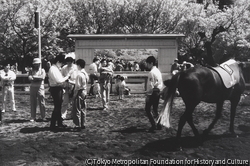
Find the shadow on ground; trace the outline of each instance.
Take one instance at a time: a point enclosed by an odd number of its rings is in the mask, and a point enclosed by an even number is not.
[[[250,133],[243,133],[239,135],[237,135],[226,133],[228,134],[216,135],[211,135],[203,136],[205,135],[200,135],[200,137],[196,137],[192,136],[181,137],[181,147],[185,149],[188,149],[197,148],[201,146],[203,146],[204,143],[214,141],[218,141],[223,140],[227,138],[231,138],[235,139],[241,137],[241,138],[246,137],[250,135]],[[180,150],[178,145],[176,137],[170,137],[172,138],[167,138],[162,140],[158,140],[148,143],[140,149],[138,151],[141,153],[145,153],[164,152],[173,152],[178,151]]]
[[[80,129],[72,128],[73,127],[62,128],[58,128],[51,130],[50,127],[28,127],[30,128],[26,127],[28,128],[22,128],[20,131],[20,132],[25,134],[36,133],[46,131],[50,131],[55,133],[60,132],[80,132]]]
[[[21,119],[15,119],[11,120],[7,120],[3,122],[7,124],[12,123],[24,123],[29,122],[29,120]]]
[[[131,126],[133,127],[129,127],[124,129],[113,130],[110,132],[114,132],[127,133],[134,133],[145,132],[148,130],[141,128],[139,128],[135,126]]]

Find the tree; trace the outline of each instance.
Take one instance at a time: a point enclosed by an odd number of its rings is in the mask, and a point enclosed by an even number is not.
[[[14,61],[18,62],[19,66],[21,66],[25,65],[28,60],[29,52],[35,50],[35,44],[34,46],[35,37],[33,32],[33,28],[31,24],[32,20],[27,14],[29,12],[28,8],[24,7],[27,2],[27,1],[7,1],[2,4],[3,6],[2,11],[4,15],[3,16],[5,21],[4,26],[0,26],[4,29],[1,34],[2,41],[1,39],[2,53],[5,58],[3,58],[9,62]],[[27,43],[31,43],[30,45]],[[12,56],[7,56],[10,55]]]
[[[6,1],[2,3],[1,11],[1,15],[3,22],[0,26],[1,34],[0,32],[1,44],[1,56],[5,57],[5,60],[10,59],[18,63],[18,66],[20,66],[19,70],[25,71],[24,68],[30,65],[33,58],[38,56],[38,35],[37,31],[34,27],[34,13],[37,9],[39,7],[41,19],[41,27],[42,49],[42,56],[45,57],[50,54],[56,54],[59,52],[67,49],[66,46],[62,47],[59,45],[63,43],[59,35],[63,28],[69,26],[70,14],[66,6],[68,4],[61,0],[54,1],[50,1],[46,0],[41,3],[36,4],[31,0],[26,0],[22,1],[16,0],[11,1]]]
[[[179,30],[188,36],[182,41],[182,44],[188,53],[190,54],[193,52],[201,52],[198,50],[206,50],[205,54],[193,55],[196,59],[200,59],[203,56],[214,57],[216,64],[220,61],[222,54],[223,50],[230,48],[239,48],[240,45],[238,43],[246,38],[246,32],[249,31],[249,21],[247,21],[249,14],[249,2],[244,0],[235,2],[234,6],[220,10],[217,4],[210,3],[205,9],[204,5],[198,4],[188,4],[185,16]],[[230,53],[232,54],[227,57],[237,57],[237,54],[235,54],[238,50]],[[223,45],[228,48],[218,49]]]
[[[46,0],[42,1],[22,0],[24,1],[15,0],[9,1],[3,0],[0,9],[0,57],[6,60],[8,59],[18,61],[19,65],[24,69],[34,56],[38,56],[37,50],[38,46],[37,37],[37,31],[34,27],[34,12],[38,9],[40,10],[41,22],[42,56],[44,58],[49,55],[57,55],[60,51],[69,52],[74,51],[74,40],[66,37],[70,33],[93,34],[108,34],[147,33],[151,34],[162,33],[182,33],[187,36],[180,40],[180,51],[181,53],[198,59],[207,55],[212,55],[217,64],[222,57],[224,50],[227,50],[228,54],[223,56],[238,58],[242,60],[250,57],[249,17],[250,9],[248,0],[229,1],[217,0],[196,1],[184,0],[169,0],[165,1],[159,0],[91,0],[58,0],[52,1]],[[122,57],[126,52],[117,51]]]

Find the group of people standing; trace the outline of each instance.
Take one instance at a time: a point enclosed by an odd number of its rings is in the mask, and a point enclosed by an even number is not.
[[[176,58],[174,61],[174,62],[171,67],[171,74],[174,75],[181,71],[184,71],[192,67],[194,67],[194,65],[190,62],[184,61],[181,63],[178,62],[180,61]]]
[[[54,63],[50,68],[48,72],[49,84],[50,88],[49,90],[51,95],[53,99],[54,107],[51,118],[50,127],[52,131],[58,127],[63,127],[61,128],[68,127],[63,123],[63,119],[67,113],[66,111],[69,104],[71,96],[73,95],[73,103],[72,116],[74,124],[76,129],[80,130],[85,128],[86,114],[86,101],[85,101],[87,94],[87,85],[89,78],[88,74],[85,70],[85,61],[82,59],[78,59],[73,65],[74,59],[71,57],[66,58],[66,65],[62,68],[65,61],[65,55],[61,54],[54,59]],[[64,111],[62,117],[62,110]]]
[[[34,58],[32,68],[28,74],[28,78],[31,83],[30,86],[30,101],[31,117],[30,121],[32,122],[36,121],[36,114],[37,100],[40,105],[41,119],[45,121],[45,92],[44,81],[47,74],[48,77],[49,91],[52,98],[54,106],[50,123],[50,129],[54,130],[58,128],[63,128],[67,127],[63,122],[67,115],[67,112],[72,102],[72,116],[75,128],[80,130],[85,128],[86,116],[86,99],[87,95],[94,95],[95,83],[99,83],[99,92],[96,92],[101,96],[104,111],[109,109],[110,91],[114,68],[113,62],[106,59],[93,58],[93,64],[90,64],[88,73],[85,70],[85,62],[83,59],[79,59],[74,63],[74,58],[70,57],[65,58],[65,54],[60,54],[53,59],[53,63],[47,73],[41,66],[41,60],[38,58]],[[145,110],[151,124],[150,132],[161,128],[161,126],[155,122],[155,118],[152,113],[151,108],[153,106],[154,115],[158,117],[158,106],[160,97],[160,93],[163,87],[162,74],[156,66],[156,59],[153,55],[146,59],[147,67],[151,70],[148,74],[148,81],[146,95]],[[5,112],[6,102],[6,96],[9,92],[10,94],[12,110],[16,112],[14,96],[14,81],[16,77],[15,73],[9,69],[7,64],[1,74],[2,87],[3,89],[3,107],[2,112]],[[125,87],[124,77],[120,76],[121,82],[121,86]],[[89,92],[87,92],[87,86],[89,80],[91,84]],[[123,93],[119,89],[117,92]]]
[[[36,112],[37,104],[40,106],[41,118],[42,121],[46,121],[45,116],[45,92],[44,81],[47,74],[48,78],[49,90],[53,100],[54,106],[51,118],[50,127],[51,131],[61,127],[67,127],[63,123],[63,118],[66,118],[67,111],[71,102],[73,103],[72,116],[75,127],[78,130],[85,128],[86,108],[86,104],[85,100],[87,95],[87,85],[89,78],[88,74],[85,70],[85,62],[83,59],[79,59],[74,63],[74,59],[71,57],[67,57],[65,60],[65,54],[61,54],[56,56],[52,64],[47,73],[45,71],[41,66],[41,61],[38,57],[33,59],[32,67],[28,73],[28,79],[31,83],[30,84],[30,103],[31,117],[30,121],[32,122],[36,121]],[[3,91],[2,112],[3,114],[6,110],[7,100],[7,94],[10,98],[11,110],[16,111],[14,95],[14,82],[16,78],[16,74],[10,70],[10,66],[6,65],[0,74],[1,75],[2,91]],[[66,65],[63,64],[66,62]]]
[[[16,79],[16,75],[14,71],[10,70],[10,68],[11,68],[9,64],[5,64],[7,65],[4,65],[4,69],[0,71],[0,76],[2,88],[2,111],[0,112],[4,113],[6,111],[7,105],[7,99],[8,95],[10,99],[11,109],[12,111],[16,111],[15,101],[14,96],[14,82]]]
[[[162,75],[160,71],[156,66],[157,62],[156,58],[153,56],[149,56],[146,60],[147,67],[150,71],[148,74],[148,81],[146,95],[145,110],[148,118],[151,124],[151,128],[148,130],[153,132],[154,130],[161,129],[161,125],[156,123],[155,119],[158,117],[158,108],[160,97],[160,92],[161,92],[163,88],[163,84]],[[100,86],[101,95],[103,103],[103,109],[106,110],[108,109],[109,98],[110,94],[110,90],[111,80],[114,68],[114,64],[112,62],[105,59],[101,60],[97,57],[93,59],[93,63],[89,66],[90,79],[91,85],[89,93],[89,95],[95,95],[94,91],[95,87],[95,82],[98,82]],[[117,94],[119,95],[119,99],[122,99],[122,96],[125,85],[124,77],[119,75],[118,75],[117,79],[119,79],[117,86]],[[151,108],[153,107],[153,110],[154,114],[152,114]],[[123,88],[119,88],[119,86],[121,87]]]

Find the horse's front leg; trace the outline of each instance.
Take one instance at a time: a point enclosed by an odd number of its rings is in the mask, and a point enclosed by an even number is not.
[[[214,119],[207,129],[206,130],[205,129],[203,133],[204,135],[208,135],[208,134],[212,129],[218,120],[218,118],[219,120],[222,114],[223,105],[224,101],[220,101],[222,102],[219,102],[215,105],[217,105],[216,111],[216,115]]]

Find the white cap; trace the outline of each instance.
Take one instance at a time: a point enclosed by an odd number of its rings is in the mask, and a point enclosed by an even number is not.
[[[70,57],[74,59],[75,59],[75,53],[73,52],[66,54],[65,58]]]

